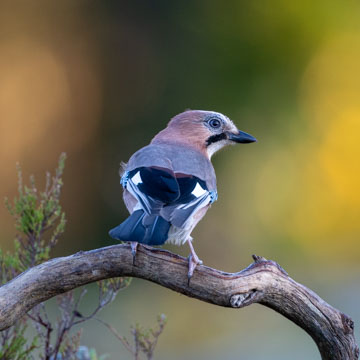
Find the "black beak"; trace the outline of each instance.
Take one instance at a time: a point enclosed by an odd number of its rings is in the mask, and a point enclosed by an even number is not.
[[[232,133],[228,132],[227,135],[228,135],[228,139],[237,143],[250,143],[255,142],[258,140],[251,135],[247,133],[242,131],[238,131],[238,133]]]

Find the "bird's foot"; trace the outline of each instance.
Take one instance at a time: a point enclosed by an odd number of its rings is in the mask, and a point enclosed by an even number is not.
[[[202,265],[203,263],[198,257],[195,252],[194,252],[190,254],[188,258],[189,263],[188,272],[188,286],[190,286],[190,281],[193,275],[195,269],[197,265]]]
[[[136,254],[137,252],[138,242],[130,242],[131,247],[132,257],[133,258],[132,261],[133,266],[135,266]]]

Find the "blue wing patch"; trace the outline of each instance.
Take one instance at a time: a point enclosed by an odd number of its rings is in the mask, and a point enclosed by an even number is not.
[[[127,171],[125,171],[120,179],[120,184],[124,187],[122,188],[126,188],[129,177],[129,172]]]

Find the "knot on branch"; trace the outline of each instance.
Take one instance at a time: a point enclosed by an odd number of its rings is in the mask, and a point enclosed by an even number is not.
[[[239,308],[247,306],[259,300],[259,296],[256,296],[261,292],[259,292],[255,289],[245,293],[241,293],[235,294],[230,297],[230,303],[231,307],[235,308]]]
[[[344,328],[344,330],[345,334],[349,334],[349,333],[353,332],[354,328],[354,324],[353,320],[343,313],[341,313],[341,318]]]

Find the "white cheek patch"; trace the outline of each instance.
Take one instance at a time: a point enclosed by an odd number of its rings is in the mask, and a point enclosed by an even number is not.
[[[137,186],[138,184],[142,183],[142,180],[140,175],[140,171],[138,171],[131,179],[133,183]]]
[[[207,191],[201,187],[202,186],[198,183],[197,183],[194,189],[191,193],[192,194],[196,197],[200,197],[204,195],[204,194],[208,192]]]
[[[210,159],[214,153],[215,153],[224,147],[232,143],[228,140],[222,140],[211,144],[207,147],[207,152]]]

